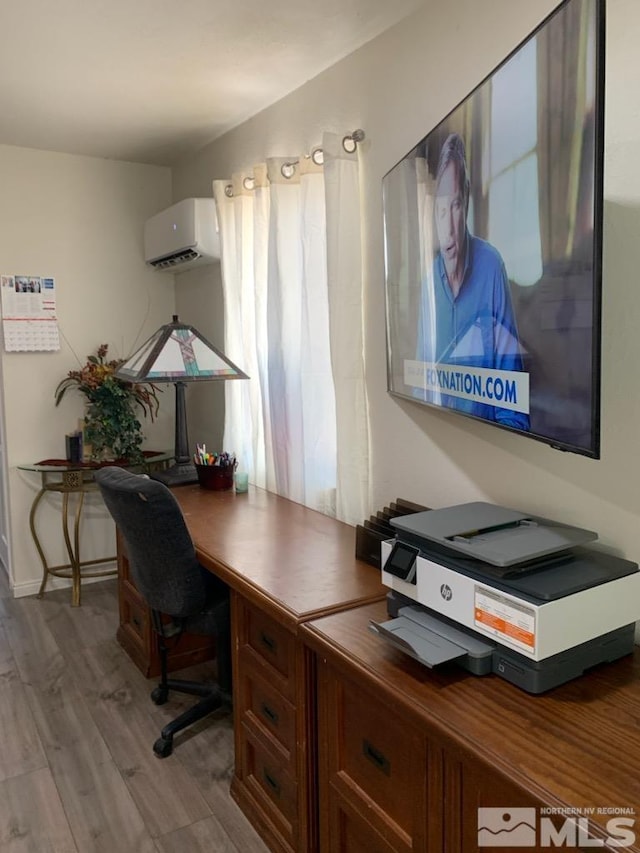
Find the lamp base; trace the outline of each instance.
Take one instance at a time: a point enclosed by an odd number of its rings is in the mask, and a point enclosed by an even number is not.
[[[150,474],[150,478],[162,482],[170,488],[175,486],[191,484],[198,482],[198,476],[194,464],[190,462],[185,463],[177,463],[170,467],[164,470],[156,471]]]

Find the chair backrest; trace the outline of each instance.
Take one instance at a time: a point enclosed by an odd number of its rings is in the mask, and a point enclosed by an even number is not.
[[[205,571],[199,563],[179,505],[170,491],[163,483],[138,474],[134,474],[116,466],[109,466],[96,471],[95,477],[104,501],[124,540],[133,579],[139,591],[151,608],[176,617],[186,617],[198,613],[205,606],[207,595]]]

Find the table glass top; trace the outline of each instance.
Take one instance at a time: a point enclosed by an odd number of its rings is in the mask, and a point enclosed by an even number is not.
[[[73,462],[63,459],[46,459],[33,463],[25,463],[17,465],[17,469],[42,473],[53,473],[58,472],[62,473],[78,471],[92,471],[110,465],[116,464],[126,468],[142,468],[145,464],[152,465],[168,461],[174,458],[174,452],[160,451],[143,451],[145,458],[144,464],[128,465],[122,461],[110,462]]]

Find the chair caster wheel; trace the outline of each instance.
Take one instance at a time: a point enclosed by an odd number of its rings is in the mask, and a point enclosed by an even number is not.
[[[168,698],[168,689],[158,686],[152,691],[151,696],[152,701],[157,705],[161,705],[166,703]]]
[[[156,756],[160,758],[168,757],[172,753],[173,747],[173,739],[161,737],[153,744],[153,750]]]

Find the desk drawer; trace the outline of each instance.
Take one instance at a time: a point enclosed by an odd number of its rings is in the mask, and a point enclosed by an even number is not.
[[[296,718],[296,708],[273,684],[262,676],[254,667],[247,651],[242,649],[239,656],[238,676],[239,688],[237,695],[239,718],[244,721],[248,728],[259,733],[262,738],[273,743],[275,749],[280,752],[289,768],[290,775],[295,776]]]
[[[238,629],[239,637],[239,648],[251,660],[256,670],[261,668],[265,679],[276,686],[279,691],[293,701],[295,695],[294,688],[295,658],[295,638],[274,620],[246,603],[242,602],[239,609],[240,617]]]
[[[149,642],[148,637],[150,636],[151,626],[149,620],[150,616],[149,609],[135,592],[133,594],[128,591],[122,597],[121,606],[122,610],[122,614],[121,618],[122,624],[127,626],[127,630],[134,636],[141,647]]]
[[[434,774],[430,764],[430,749],[425,735],[403,715],[389,698],[380,696],[338,673],[329,665],[320,666],[320,693],[318,738],[321,772],[320,784],[328,798],[328,804],[335,818],[331,832],[335,833],[338,814],[342,815],[339,821],[345,832],[349,823],[354,829],[353,815],[362,815],[372,831],[387,839],[394,850],[421,850],[428,820],[428,778]],[[351,815],[351,820],[344,823],[345,815]]]
[[[297,785],[283,766],[282,760],[251,735],[249,727],[243,725],[243,735],[241,739],[241,755],[236,757],[242,768],[243,783],[255,799],[263,813],[271,820],[292,848],[296,848],[295,840],[297,836]]]
[[[403,848],[391,844],[373,829],[360,812],[332,791],[329,806],[329,822],[331,829],[327,849],[341,853],[396,853],[400,850],[404,853],[412,853],[411,846]]]

